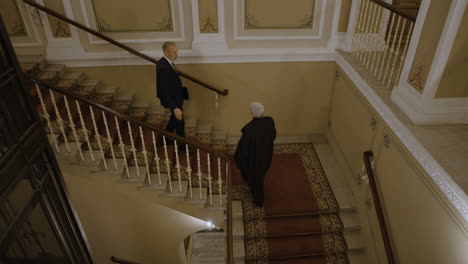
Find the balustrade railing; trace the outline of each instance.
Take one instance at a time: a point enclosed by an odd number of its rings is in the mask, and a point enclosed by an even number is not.
[[[82,162],[93,164],[99,163],[104,171],[113,172],[119,171],[124,179],[144,182],[148,188],[159,186],[167,186],[166,191],[170,193],[186,193],[186,200],[206,201],[206,207],[217,207],[230,206],[228,193],[231,188],[227,188],[229,177],[229,158],[225,155],[202,145],[178,136],[96,103],[86,98],[38,80],[31,76],[24,77],[33,82],[35,93],[40,102],[39,110],[53,136],[51,141],[57,153],[64,154],[73,152],[72,143],[76,144],[77,151],[76,158]],[[198,180],[199,196],[194,196],[193,182]],[[202,188],[208,188],[208,193],[205,198]],[[187,181],[188,185],[185,191],[182,182]],[[192,175],[192,168],[197,168],[197,173]],[[217,175],[218,180],[214,182],[212,175]],[[218,200],[213,199],[214,195],[220,195]],[[164,183],[163,176],[164,172],[167,176]],[[152,175],[159,180],[152,181]],[[176,188],[172,188],[174,183],[178,184]],[[66,148],[61,148],[60,141]],[[168,144],[173,141],[173,148]],[[116,154],[120,149],[120,157]],[[228,246],[233,246],[228,240]],[[184,151],[186,156],[181,156]],[[134,170],[129,168],[134,165]],[[48,112],[52,109],[54,113]]]
[[[359,13],[352,39],[352,54],[355,60],[365,67],[369,73],[383,85],[386,89],[390,89],[398,83],[408,49],[411,38],[415,20],[413,16],[406,14],[394,7],[380,0],[362,0],[360,6]]]

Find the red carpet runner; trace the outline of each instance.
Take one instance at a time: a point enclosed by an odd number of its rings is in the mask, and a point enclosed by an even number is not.
[[[338,206],[312,144],[284,144],[275,146],[275,153],[273,157],[272,166],[265,179],[265,199],[263,208],[259,208],[254,205],[250,192],[233,162],[233,169],[234,199],[242,200],[244,213],[244,235],[246,251],[246,264],[259,264],[263,263],[278,264],[344,264],[348,263],[346,255],[346,244],[342,234],[343,225],[338,215]]]

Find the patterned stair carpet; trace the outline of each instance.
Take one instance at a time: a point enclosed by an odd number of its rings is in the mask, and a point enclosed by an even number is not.
[[[234,199],[242,201],[244,213],[244,236],[246,251],[246,263],[253,264],[273,263],[278,264],[348,264],[346,253],[347,246],[342,234],[343,226],[338,214],[338,206],[312,144],[282,144],[276,145],[271,168],[265,178],[265,199],[263,208],[255,207],[249,189],[241,177],[239,171],[233,162]]]

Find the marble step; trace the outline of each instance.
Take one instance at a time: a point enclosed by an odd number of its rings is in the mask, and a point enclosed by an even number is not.
[[[356,250],[361,251],[366,249],[367,247],[363,241],[360,230],[343,230],[343,235],[346,241],[348,247],[348,251],[354,251]]]

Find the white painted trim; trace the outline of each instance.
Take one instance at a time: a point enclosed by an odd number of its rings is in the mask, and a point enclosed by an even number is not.
[[[443,29],[441,36],[428,76],[423,92],[424,99],[433,99],[438,88],[454,43],[467,6],[468,0],[454,0],[452,4]]]
[[[404,89],[405,88],[415,89],[412,86],[406,85],[410,70],[413,63],[417,48],[423,28],[424,24],[429,8],[431,0],[422,0],[418,13],[418,15],[414,26],[412,35],[405,60],[398,86],[400,86]]]
[[[162,43],[166,41],[182,42],[186,40],[185,24],[184,15],[184,9],[183,0],[171,0],[171,4],[172,6],[171,10],[173,19],[174,19],[173,23],[175,24],[175,18],[174,14],[176,7],[175,9],[174,1],[177,1],[180,19],[180,36],[176,37],[172,36],[163,38],[140,38],[136,39],[122,38],[115,38],[116,41],[123,43]],[[85,0],[80,0],[80,3],[86,27],[97,29],[96,25],[92,26],[88,17],[88,14],[91,18],[96,16],[93,14],[89,15],[87,11],[86,6]],[[93,38],[93,34],[87,33],[89,43],[93,45],[98,45],[109,44],[107,41]],[[151,34],[151,32],[147,32],[143,33],[139,32],[122,34]],[[178,34],[177,30],[174,29],[174,32],[165,32],[165,34]]]
[[[215,50],[221,51],[225,51],[227,48],[227,46],[224,28],[224,12],[221,12],[221,7],[224,11],[224,1],[220,0],[217,0],[218,26],[218,33],[200,33],[199,15],[199,11],[198,0],[192,0],[192,10],[193,28],[193,32],[194,38],[192,44],[192,49],[194,53],[205,56],[211,53]]]
[[[291,32],[295,32],[308,33],[306,32],[314,33],[314,29],[306,30],[307,29],[299,30],[249,30],[249,32],[253,32],[274,33],[278,35],[271,36],[251,36],[239,35],[244,31],[243,28],[240,31],[238,27],[239,18],[241,19],[241,25],[244,25],[244,19],[245,17],[243,13],[239,16],[239,4],[242,6],[241,10],[244,10],[243,6],[244,2],[243,0],[233,0],[233,17],[234,29],[233,40],[311,40],[322,39],[324,24],[325,14],[327,3],[330,4],[331,1],[321,0],[321,14],[316,8],[315,11],[314,20],[317,15],[320,16],[318,34],[316,35],[304,35],[300,36],[280,35],[285,33],[290,34]],[[317,5],[318,0],[314,3]]]
[[[183,50],[179,51],[178,64],[211,63],[235,63],[258,62],[312,61],[334,61],[335,56],[333,51],[325,48],[314,48],[310,49],[249,49],[235,50],[231,49],[223,50],[215,50],[210,54],[206,54],[200,56],[199,52],[189,51]],[[70,67],[86,67],[105,66],[128,65],[152,65],[151,63],[126,52],[110,53],[77,53],[61,54],[55,58],[48,57],[51,63],[63,63]],[[158,58],[162,56],[162,51],[153,52],[143,52],[144,54],[154,58]]]
[[[335,0],[334,10],[331,31],[331,38],[330,42],[327,46],[331,49],[336,50],[337,46],[344,40],[344,35],[339,33],[338,30],[339,23],[341,10],[342,2],[342,0]]]
[[[35,23],[34,19],[31,14],[30,8],[36,9],[24,3],[20,0],[15,0],[18,7],[21,18],[27,31],[27,36],[26,38],[30,38],[33,42],[25,43],[13,43],[13,46],[16,47],[35,47],[40,46],[42,45],[42,41],[39,32],[37,28],[39,26]],[[17,38],[23,39],[26,37],[12,37],[11,36],[12,42]],[[24,13],[27,13],[27,17],[26,17]]]
[[[354,83],[368,101],[408,150],[414,157],[438,186],[442,192],[467,222],[468,220],[468,197],[453,180],[432,156],[409,130],[388,107],[375,92],[343,57],[337,53],[336,58],[338,64]]]
[[[352,52],[352,43],[353,35],[355,31],[356,24],[358,20],[360,7],[362,0],[354,0],[351,5],[350,16],[348,21],[348,25],[346,35],[346,39],[344,43],[343,42],[342,50],[346,51],[347,52]]]

